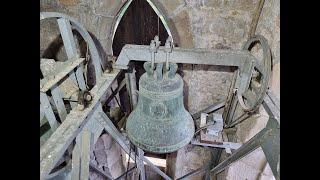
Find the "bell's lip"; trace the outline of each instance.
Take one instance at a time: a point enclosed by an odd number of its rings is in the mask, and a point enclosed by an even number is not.
[[[128,133],[128,137],[133,144],[138,147],[146,151],[158,154],[170,153],[178,150],[190,143],[193,137],[193,136],[186,138],[178,143],[173,145],[163,146],[153,146],[149,145],[139,142]]]

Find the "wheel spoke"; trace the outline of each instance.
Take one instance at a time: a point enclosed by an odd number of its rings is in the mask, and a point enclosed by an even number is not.
[[[256,97],[252,91],[248,90],[247,91],[243,93],[243,96],[246,100],[247,105],[250,107],[252,107],[253,102],[254,104],[255,98]]]
[[[59,124],[56,119],[51,106],[48,98],[46,94],[47,93],[41,92],[40,93],[40,105],[41,105],[44,112],[45,116],[49,123],[51,128],[53,131],[58,128]]]
[[[253,80],[252,79],[251,84],[250,86],[255,95],[259,95],[258,94],[261,86],[257,81]]]
[[[76,45],[75,40],[73,35],[72,30],[70,23],[70,21],[63,18],[61,18],[57,20],[59,28],[62,38],[63,42],[66,52],[68,59],[72,59],[80,57],[79,56]],[[77,67],[76,73],[76,79],[80,89],[83,90],[87,89],[86,88],[86,87],[83,75],[83,70],[81,65],[78,69]],[[75,80],[74,75],[75,77],[74,73],[70,74],[71,79]]]
[[[59,28],[63,42],[66,52],[68,59],[73,59],[78,58],[77,48],[76,45],[72,31],[71,24],[70,26],[70,21],[63,18],[60,18],[57,20]]]
[[[51,91],[52,97],[56,106],[60,119],[63,122],[64,121],[67,115],[67,111],[64,103],[62,98],[61,91],[59,87],[60,86],[55,85],[55,86],[51,88]]]
[[[260,62],[256,62],[255,64],[255,68],[259,71],[257,72],[264,74],[264,70],[265,71],[263,66],[262,66]]]

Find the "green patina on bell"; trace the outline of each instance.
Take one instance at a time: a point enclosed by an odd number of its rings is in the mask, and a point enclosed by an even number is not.
[[[191,116],[184,106],[183,99],[183,81],[180,75],[176,74],[177,64],[169,63],[169,68],[163,67],[162,63],[158,64],[155,73],[151,68],[151,63],[147,61],[144,65],[146,72],[141,77],[139,83],[139,99],[136,107],[127,119],[126,126],[127,135],[132,143],[144,150],[155,153],[166,153],[175,151],[189,143],[193,137],[195,129],[193,120]]]

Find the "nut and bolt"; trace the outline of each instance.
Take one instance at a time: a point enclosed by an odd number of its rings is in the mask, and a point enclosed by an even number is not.
[[[88,93],[85,97],[85,98],[87,101],[91,101],[92,100],[92,96],[89,94]]]

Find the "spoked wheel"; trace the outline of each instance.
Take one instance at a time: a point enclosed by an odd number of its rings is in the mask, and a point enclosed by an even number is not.
[[[53,59],[41,59],[41,66],[40,71],[42,75],[40,78],[40,137],[41,145],[45,143],[65,119],[72,109],[85,105],[85,103],[79,101],[87,100],[90,101],[93,97],[88,98],[90,94],[88,96],[88,83],[85,77],[84,70],[88,63],[86,63],[86,57],[80,57],[80,56],[72,30],[76,30],[84,40],[87,45],[93,67],[96,82],[101,78],[102,72],[101,59],[93,40],[89,34],[83,26],[73,18],[60,13],[50,12],[40,12],[40,21],[42,21],[53,18],[57,20],[58,25],[61,35],[67,58],[68,59],[62,62],[58,62]],[[63,156],[58,162],[47,178],[69,166],[71,161],[67,161],[70,159],[71,149],[68,150],[67,156]]]
[[[79,58],[79,54],[78,53],[77,48],[74,37],[72,31],[73,29],[77,31],[81,36],[86,43],[87,44],[90,55],[91,60],[94,67],[95,75],[96,80],[100,78],[102,73],[101,63],[101,58],[95,45],[93,40],[90,35],[82,25],[73,18],[68,16],[64,14],[53,12],[41,12],[40,15],[40,21],[54,18],[55,19],[57,20],[58,25],[66,52],[66,53],[68,60],[72,59]],[[82,86],[84,85],[80,85],[78,86]]]
[[[256,110],[263,101],[264,98],[266,94],[266,92],[268,88],[268,83],[270,78],[271,72],[271,52],[266,39],[263,36],[259,35],[255,35],[255,36],[251,38],[244,44],[243,48],[244,50],[248,50],[250,51],[257,42],[261,45],[263,52],[263,56],[262,60],[255,59],[254,66],[252,71],[251,80],[248,88],[243,92],[239,92],[237,93],[238,99],[239,102],[244,111],[251,112]]]

